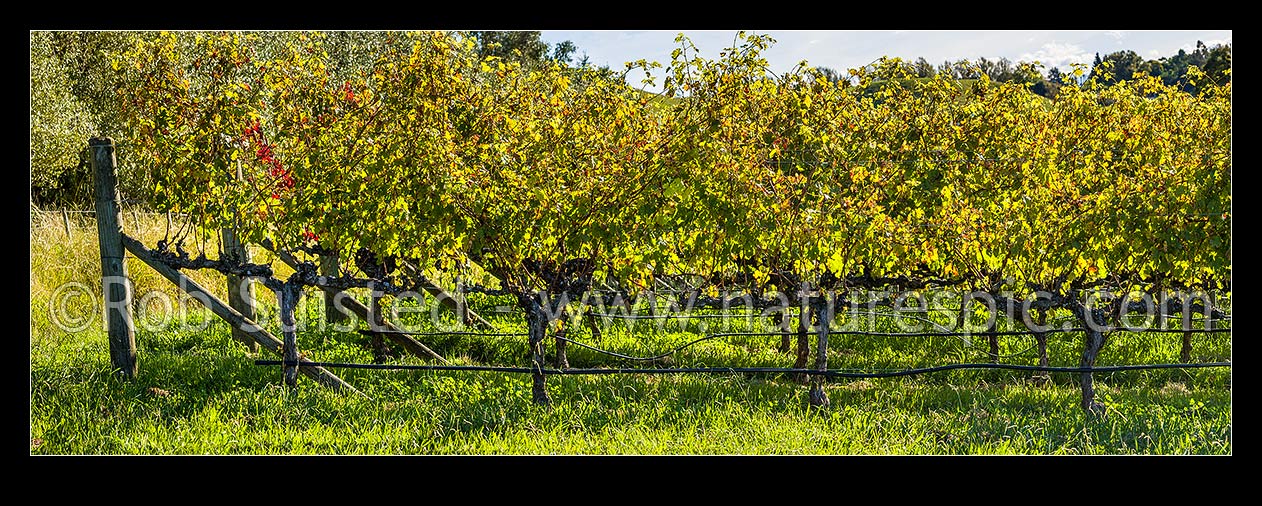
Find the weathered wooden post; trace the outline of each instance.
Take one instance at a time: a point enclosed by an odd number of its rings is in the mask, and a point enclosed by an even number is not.
[[[809,359],[809,346],[808,333],[812,318],[812,307],[809,302],[810,298],[809,285],[804,282],[798,295],[799,303],[799,316],[797,334],[797,342],[796,359],[793,368],[798,369],[805,368]],[[807,375],[798,373],[795,381],[801,383],[806,383],[808,379]]]
[[[777,350],[783,353],[789,353],[791,346],[791,325],[789,316],[788,305],[772,314],[772,322],[781,331],[781,340]]]
[[[325,322],[329,324],[334,324],[343,322],[348,318],[347,314],[339,310],[334,302],[336,293],[322,292],[325,311]],[[319,258],[319,274],[326,277],[335,278],[340,276],[340,267],[338,257],[331,255],[321,255]]]
[[[1039,367],[1047,367],[1049,363],[1047,352],[1047,332],[1035,332],[1035,337],[1038,345]],[[1047,309],[1037,309],[1037,315],[1036,325],[1041,328],[1046,326],[1047,316]]]
[[[962,334],[968,321],[971,299],[971,288],[968,292],[960,291],[960,306],[957,318],[957,328]]]
[[[598,318],[591,310],[589,306],[584,315],[590,332],[594,342],[601,342],[601,333],[600,326],[598,322]],[[602,303],[602,308],[604,307]]]
[[[376,332],[388,331],[385,325],[385,319],[381,304],[381,299],[385,294],[374,285],[370,283],[369,287],[368,322],[370,329]],[[370,338],[370,344],[375,363],[383,363],[393,357],[381,333],[373,333]]]
[[[556,348],[555,363],[558,368],[565,369],[570,367],[568,361],[566,348],[567,342],[566,340],[568,332],[568,314],[565,309],[561,309],[558,317],[555,321],[555,325],[557,329],[555,332],[555,342]]]
[[[254,288],[252,283],[247,279],[231,274],[225,274],[226,280],[229,306],[247,319],[253,321],[257,319],[253,303],[254,297]],[[240,242],[234,229],[226,228],[221,231],[224,255],[239,263],[248,263],[250,260],[247,248]],[[258,343],[243,329],[233,325],[231,332],[234,338],[246,345],[251,353],[258,352],[259,348]]]
[[[277,294],[283,343],[284,382],[288,388],[296,388],[299,369],[298,365],[299,355],[296,338],[297,325],[295,315],[295,311],[298,301],[302,294],[301,286],[297,284],[286,282],[277,290]]]
[[[462,290],[458,297],[459,297],[456,312],[459,320],[463,326],[471,326],[472,321],[468,304],[468,294]]]
[[[994,311],[988,311],[988,317],[989,321],[987,327],[989,351],[988,355],[991,363],[998,363],[1000,357],[998,336],[996,332],[997,330],[999,310],[996,307]]]
[[[831,294],[825,290],[821,290],[819,296],[811,299],[818,319],[816,370],[821,371],[827,371],[827,353],[829,333],[834,310],[834,304],[831,299]],[[817,407],[825,407],[829,405],[829,400],[823,389],[823,383],[827,380],[826,376],[821,374],[814,377],[811,382],[811,388],[809,392],[809,404]]]
[[[230,307],[247,319],[253,321],[257,319],[253,303],[254,299],[254,287],[250,280],[231,274],[226,274],[228,300]],[[231,261],[240,264],[248,263],[250,259],[248,248],[240,241],[235,228],[225,228],[220,231],[223,254]],[[247,346],[251,353],[257,353],[259,349],[258,343],[244,330],[235,325],[232,329],[232,336]],[[236,178],[239,182],[244,179],[239,161],[238,161]],[[170,211],[167,212],[168,230],[170,225]]]
[[[1191,363],[1192,341],[1192,332],[1184,332],[1182,335],[1182,344],[1180,356],[1180,361],[1183,363]]]
[[[1184,298],[1183,315],[1183,328],[1186,332],[1182,334],[1181,362],[1186,363],[1192,363],[1192,321],[1191,317],[1192,311],[1192,297],[1190,293]],[[1202,298],[1203,308],[1203,328],[1210,331],[1213,327],[1213,308],[1212,297],[1207,294]]]
[[[67,240],[71,239],[71,229],[67,210],[63,208],[62,210],[63,224]]]
[[[1049,363],[1047,352],[1047,332],[1034,332],[1034,336],[1038,347],[1039,363],[1039,367],[1048,367]],[[1047,309],[1037,308],[1036,310],[1037,318],[1035,323],[1038,328],[1042,328],[1046,326],[1047,316]],[[1034,376],[1042,381],[1050,381],[1050,373],[1046,372],[1037,372]]]
[[[973,291],[971,287],[964,291],[960,291],[960,305],[957,317],[957,330],[965,335],[965,346],[970,348],[971,344],[969,337],[972,333],[966,329],[971,316],[971,306],[973,302]]]
[[[95,188],[95,203],[102,272],[104,311],[106,319],[112,366],[125,377],[132,378],[138,373],[137,355],[134,334],[134,323],[131,312],[131,288],[124,259],[124,248],[121,237],[121,209],[118,202],[119,196],[114,141],[109,137],[95,138],[89,140]]]

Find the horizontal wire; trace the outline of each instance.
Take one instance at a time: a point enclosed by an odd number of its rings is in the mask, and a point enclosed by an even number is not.
[[[1105,329],[1071,328],[1050,328],[1046,330],[1004,331],[950,332],[929,332],[905,333],[835,330],[830,329],[829,334],[893,337],[959,337],[982,336],[1009,336],[1080,332],[1096,330],[1103,332],[1168,333],[1230,333],[1232,329],[1228,328],[1220,329],[1165,329],[1143,328],[1137,329],[1121,327]],[[730,332],[709,335],[716,337],[741,336],[779,336],[782,332]]]
[[[668,357],[696,344],[721,337],[744,336],[776,336],[793,335],[798,333],[782,331],[778,332],[746,332],[714,333],[678,346],[670,351],[653,356],[643,357],[632,356],[600,348],[565,337],[555,335],[550,337],[602,354],[630,361],[654,361]],[[845,335],[859,335],[897,337],[943,337],[1036,335],[1041,334],[1079,332],[1084,332],[1089,329],[1079,328],[1077,329],[1050,329],[1044,332],[1022,331],[1004,331],[968,333],[941,332],[935,333],[894,333],[855,331],[830,331],[830,334]],[[528,333],[483,333],[458,331],[452,332],[422,332],[384,331],[361,329],[359,333],[364,335],[387,334],[397,334],[426,336],[445,335],[494,336],[528,336]],[[1117,329],[1115,330],[1138,332],[1146,331],[1157,332],[1201,333],[1215,333],[1230,332],[1232,329],[1186,330],[1146,329],[1138,330]],[[1017,356],[1030,350],[1002,356]]]
[[[557,375],[655,374],[696,373],[740,373],[801,374],[845,378],[885,378],[917,375],[944,371],[966,369],[989,369],[1068,373],[1100,373],[1142,370],[1211,368],[1232,366],[1232,362],[1223,362],[1180,364],[1147,364],[1089,367],[1060,367],[978,363],[967,363],[879,372],[845,372],[851,370],[830,370],[787,368],[727,367],[677,368],[579,368],[561,369],[528,367],[374,364],[269,360],[255,360],[255,365],[264,366],[284,365],[289,366],[396,370],[471,371]]]
[[[428,336],[455,335],[480,336],[528,336],[528,333],[483,333],[463,331],[416,332],[384,330],[359,329],[357,332],[364,335],[405,335]]]

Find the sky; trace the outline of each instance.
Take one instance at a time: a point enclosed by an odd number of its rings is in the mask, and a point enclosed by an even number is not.
[[[1067,71],[1071,63],[1091,63],[1097,51],[1102,55],[1119,50],[1132,50],[1147,60],[1175,54],[1180,48],[1192,51],[1198,39],[1209,45],[1232,42],[1232,30],[1140,31],[1104,30],[981,30],[959,31],[897,30],[874,31],[750,30],[755,33],[767,34],[777,41],[765,54],[772,71],[782,73],[805,59],[812,65],[830,67],[844,74],[846,69],[861,67],[884,55],[912,60],[922,56],[936,66],[947,60],[1005,57],[1014,62],[1038,60],[1049,69],[1055,66]],[[545,31],[540,38],[551,44],[570,39],[577,47],[576,60],[585,53],[594,65],[606,65],[615,70],[625,69],[624,63],[642,58],[668,64],[672,50],[679,46],[673,41],[679,32],[666,30],[626,31],[613,30]],[[732,44],[736,31],[697,30],[685,32],[706,58],[716,58],[719,50]],[[638,85],[643,74],[638,71],[628,76],[628,81]]]

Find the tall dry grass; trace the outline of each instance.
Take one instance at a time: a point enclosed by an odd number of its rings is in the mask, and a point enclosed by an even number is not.
[[[33,342],[66,332],[54,322],[54,310],[62,313],[62,322],[92,320],[82,332],[101,331],[101,272],[98,239],[95,216],[89,213],[68,212],[68,231],[61,210],[39,210],[32,207],[30,215],[30,248],[31,330]],[[137,258],[127,254],[126,261],[127,274],[133,285],[134,310],[143,315],[146,309],[139,306],[140,301],[153,292],[164,294],[171,300],[179,300],[183,292]],[[168,222],[165,214],[126,210],[122,216],[122,231],[150,247],[168,235]],[[183,272],[222,300],[226,300],[227,287],[224,275],[208,270],[194,270]],[[215,259],[220,246],[217,233],[196,240],[187,239],[182,247],[192,255],[203,253]],[[250,249],[253,262],[271,263],[279,276],[285,277],[292,271],[268,251],[253,245]],[[256,298],[264,302],[270,298],[266,289],[256,284]],[[184,224],[178,216],[172,218],[171,235]]]

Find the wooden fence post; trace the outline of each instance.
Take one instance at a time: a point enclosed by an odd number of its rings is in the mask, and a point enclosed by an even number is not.
[[[566,338],[568,334],[569,322],[568,314],[564,308],[559,313],[558,318],[555,320],[557,329],[554,335],[556,336],[555,342],[556,348],[555,363],[558,368],[565,369],[570,367],[568,360],[566,348],[567,344]]]
[[[592,312],[589,305],[585,313],[585,319],[592,337],[595,342],[601,342],[601,332],[599,324],[597,321],[598,317]],[[602,303],[602,307],[604,307]]]
[[[998,318],[999,312],[996,307],[996,310],[988,313],[989,322],[987,327],[989,351],[988,354],[991,363],[998,363],[1000,358],[998,335],[996,334],[998,323]]]
[[[793,368],[801,369],[806,367],[809,359],[809,346],[808,333],[812,318],[812,308],[810,304],[810,289],[809,284],[803,283],[798,294],[799,310],[796,357]],[[798,383],[806,383],[809,379],[807,375],[798,373],[795,378]]]
[[[71,239],[71,229],[67,210],[63,208],[62,210],[63,224],[67,240]]]
[[[1182,327],[1186,332],[1183,333],[1180,357],[1181,362],[1186,363],[1192,363],[1192,327],[1192,294],[1188,293],[1184,298],[1184,308],[1181,312],[1183,316],[1182,320]],[[1213,327],[1213,298],[1207,292],[1202,299],[1203,307],[1202,315],[1203,315],[1202,325],[1204,330],[1211,330]]]
[[[456,301],[457,304],[455,310],[458,321],[464,326],[470,326],[472,321],[467,299],[468,294],[464,287],[463,281],[457,283],[457,294],[455,294],[458,298]]]
[[[245,318],[252,321],[257,319],[253,303],[255,294],[253,284],[248,280],[232,274],[225,274],[229,306]],[[248,248],[240,241],[235,228],[223,228],[221,232],[221,242],[223,254],[236,262],[243,263],[248,263],[250,259]],[[247,346],[250,353],[257,353],[260,345],[243,329],[233,326],[232,331],[233,337]],[[236,179],[243,180],[243,176],[240,163],[238,161]],[[168,230],[170,226],[170,211],[167,212]],[[234,225],[239,223],[234,220]]]
[[[301,286],[285,282],[277,294],[283,344],[283,376],[285,385],[291,389],[297,387],[297,382],[299,354],[296,337],[297,325],[295,315],[295,311],[298,301],[302,294]]]
[[[816,369],[820,371],[827,371],[827,352],[830,327],[834,310],[831,295],[827,290],[821,290],[818,298],[813,299],[818,319]],[[829,400],[822,387],[827,378],[823,375],[818,375],[811,381],[812,385],[808,396],[810,405],[817,407],[825,407],[829,405]]]
[[[791,346],[791,337],[790,324],[788,316],[788,305],[786,307],[772,314],[772,321],[775,326],[780,329],[781,335],[781,340],[777,350],[783,353],[789,353]]]
[[[229,306],[247,319],[252,321],[257,319],[254,305],[252,303],[255,295],[253,284],[249,280],[230,274],[225,274],[226,280]],[[246,263],[250,261],[248,250],[240,241],[233,229],[226,228],[221,231],[221,236],[224,255],[234,258],[237,262]],[[259,345],[249,334],[242,329],[234,326],[232,330],[233,337],[247,346],[251,354],[259,351]]]
[[[341,323],[348,318],[347,314],[339,310],[334,302],[335,295],[322,291],[325,310],[325,319],[326,323],[331,324]],[[340,277],[340,272],[339,260],[336,256],[326,255],[321,255],[319,261],[319,271],[320,275],[330,277]]]
[[[112,366],[125,377],[132,378],[138,373],[137,355],[134,334],[134,323],[131,312],[131,288],[124,259],[124,248],[121,237],[121,209],[118,202],[119,198],[114,141],[110,138],[94,138],[89,140],[95,188],[95,203],[102,272],[104,310],[106,317]]]
[[[968,322],[971,301],[971,288],[968,293],[961,291],[960,294],[960,306],[957,318],[957,326],[958,332],[968,334],[964,330]]]
[[[385,318],[380,300],[384,295],[373,282],[369,286],[368,323],[370,330],[377,332],[386,331],[385,324]],[[389,348],[386,344],[382,334],[378,333],[373,333],[370,338],[370,346],[374,359],[374,363],[385,363],[388,359],[393,358]]]
[[[1036,332],[1034,335],[1038,349],[1039,363],[1039,367],[1049,367],[1049,361],[1047,351],[1047,332]],[[1047,316],[1047,309],[1036,309],[1038,317],[1034,324],[1041,328],[1046,326]],[[1035,377],[1045,381],[1050,381],[1050,373],[1046,372],[1035,373]]]

